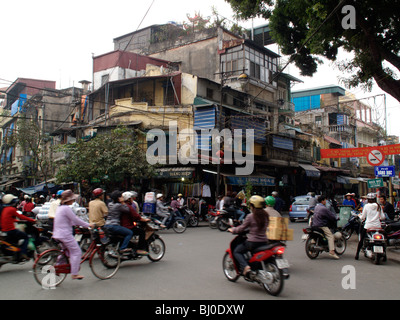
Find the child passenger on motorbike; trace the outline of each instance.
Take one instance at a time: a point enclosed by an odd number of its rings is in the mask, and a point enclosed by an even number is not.
[[[243,224],[237,227],[229,228],[228,231],[234,234],[238,234],[249,228],[249,232],[247,236],[247,240],[243,243],[238,245],[235,249],[233,254],[239,263],[243,275],[246,277],[251,270],[247,260],[244,255],[249,251],[253,251],[259,247],[267,244],[268,240],[266,236],[266,231],[269,221],[268,213],[264,210],[265,206],[265,200],[260,196],[255,195],[249,199],[251,212],[243,222]]]

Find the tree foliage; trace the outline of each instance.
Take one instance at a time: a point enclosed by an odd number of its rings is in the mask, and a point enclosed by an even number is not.
[[[96,179],[102,181],[103,184],[110,185],[123,181],[124,177],[135,178],[149,178],[153,173],[153,167],[147,163],[145,153],[139,146],[133,130],[125,127],[119,127],[115,129],[98,135],[89,141],[79,140],[75,143],[61,146],[61,150],[67,153],[67,157],[63,162],[56,176],[58,182],[75,181],[80,182],[84,180],[89,181]]]
[[[361,86],[370,91],[374,80],[381,89],[400,101],[400,81],[398,77],[400,69],[400,8],[400,1],[386,0],[379,1],[371,0],[360,1],[350,0],[346,1],[332,0],[225,0],[230,3],[239,18],[244,19],[255,17],[262,17],[269,20],[273,38],[281,48],[283,54],[291,56],[292,60],[301,71],[302,75],[311,76],[316,72],[321,56],[336,62],[339,48],[351,53],[352,58],[345,61],[338,61],[336,66],[348,76],[340,78],[348,88]],[[342,27],[343,19],[347,19],[348,11],[341,11],[346,4],[354,8],[356,25],[355,29]]]

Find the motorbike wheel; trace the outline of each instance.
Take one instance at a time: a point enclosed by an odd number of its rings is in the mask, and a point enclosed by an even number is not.
[[[318,256],[320,251],[317,249],[316,248],[316,243],[315,239],[308,237],[305,246],[306,255],[311,259],[316,259]]]
[[[229,254],[229,253],[226,252],[223,258],[223,260],[222,265],[224,274],[229,281],[234,282],[240,277],[240,274],[237,272],[232,259]]]
[[[353,230],[351,229],[343,229],[341,232],[346,240],[346,241],[350,239],[353,233]]]
[[[278,268],[275,262],[276,261],[270,261],[268,262],[263,262],[263,270],[272,277],[272,279],[271,283],[267,284],[268,283],[263,283],[262,285],[266,292],[274,296],[276,296],[280,294],[283,289],[284,284],[284,280],[282,270]]]
[[[197,227],[199,223],[199,219],[195,216],[193,215],[189,218],[188,225],[191,227]]]
[[[341,255],[345,252],[347,245],[346,239],[343,235],[340,239],[335,240],[334,245],[335,243],[335,251],[337,255]]]
[[[226,218],[219,218],[217,222],[217,226],[220,231],[225,231],[229,228],[229,224],[228,221],[230,221]]]
[[[177,233],[181,233],[185,232],[187,226],[186,222],[182,219],[179,219],[174,222],[172,227],[175,232]]]
[[[164,241],[160,238],[153,238],[148,244],[149,248],[148,252],[149,252],[148,258],[152,261],[155,262],[160,261],[163,257],[165,253],[166,247]]]

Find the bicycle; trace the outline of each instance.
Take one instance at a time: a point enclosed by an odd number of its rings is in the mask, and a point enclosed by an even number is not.
[[[68,255],[68,250],[62,247],[61,242],[59,248],[55,248],[47,250],[40,254],[35,260],[33,267],[33,274],[36,281],[42,286],[56,287],[62,283],[71,270]],[[101,238],[105,234],[98,228],[90,229],[90,231],[92,240],[88,249],[82,256],[81,260],[81,264],[85,261],[89,259],[89,263],[92,273],[98,278],[103,280],[112,278],[117,272],[120,266],[121,261],[119,252],[110,247],[108,247],[102,243]]]

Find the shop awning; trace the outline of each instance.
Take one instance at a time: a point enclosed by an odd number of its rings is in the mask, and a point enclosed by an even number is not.
[[[320,177],[320,171],[318,169],[311,165],[307,164],[299,164],[299,166],[305,170],[306,174],[307,177],[311,177],[318,178]]]
[[[354,178],[356,177],[343,176],[339,176],[337,177],[337,181],[338,183],[347,184],[359,184],[361,182],[367,182],[368,179],[365,179],[360,177]]]
[[[23,181],[23,179],[12,179],[14,180],[10,180],[2,184],[0,184],[0,188],[3,188],[11,185],[18,182]]]

